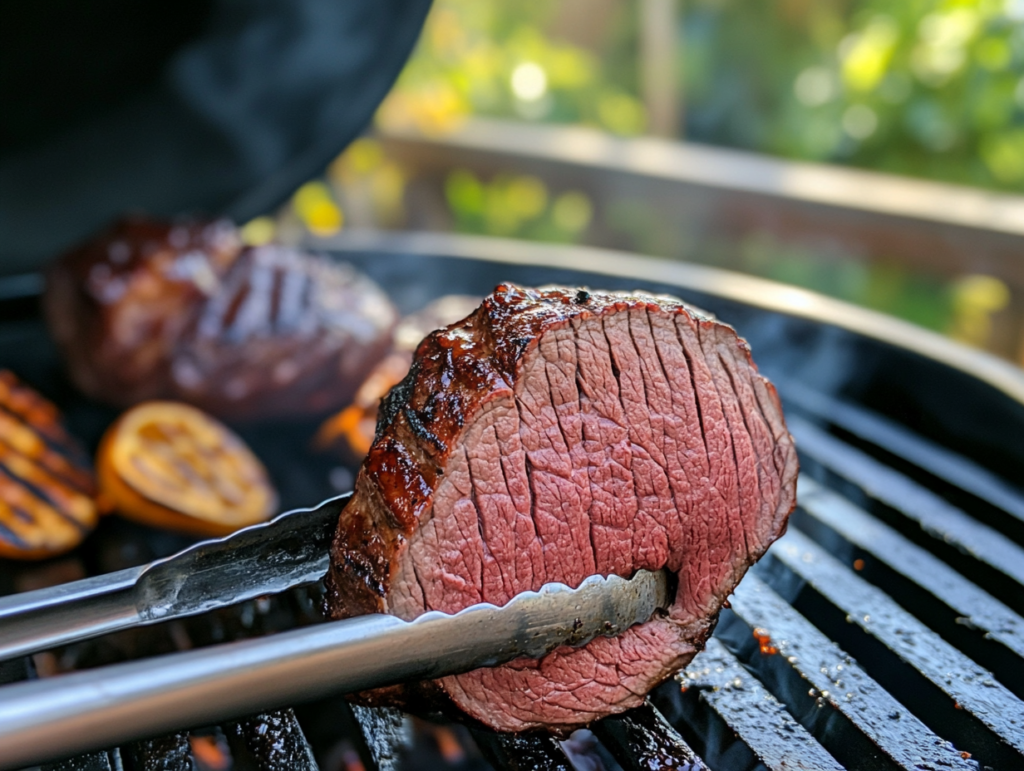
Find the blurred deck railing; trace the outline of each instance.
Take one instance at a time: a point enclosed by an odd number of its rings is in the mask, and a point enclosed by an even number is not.
[[[827,165],[786,161],[745,152],[649,138],[618,139],[590,129],[475,119],[437,137],[392,129],[378,132],[387,155],[401,164],[416,181],[421,193],[442,195],[444,178],[454,168],[466,168],[482,176],[500,172],[536,175],[554,189],[583,189],[595,202],[598,215],[610,202],[628,200],[640,205],[660,233],[647,244],[633,243],[598,217],[583,237],[585,243],[603,247],[638,249],[657,255],[738,267],[727,246],[750,235],[767,233],[783,242],[867,260],[896,263],[927,274],[952,278],[978,273],[998,277],[1011,288],[1012,305],[1001,312],[988,347],[1020,362],[1024,328],[1024,197]],[[446,227],[437,220],[446,207],[425,205],[408,212],[408,227],[430,229]]]

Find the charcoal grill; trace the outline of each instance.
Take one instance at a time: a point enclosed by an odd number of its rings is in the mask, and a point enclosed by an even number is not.
[[[182,731],[45,766],[68,771],[227,769],[354,771],[358,769],[714,769],[1024,769],[1024,374],[999,361],[903,324],[795,289],[709,269],[594,250],[452,236],[355,234],[316,245],[356,263],[385,286],[404,312],[445,293],[484,294],[502,279],[536,285],[551,282],[673,293],[735,325],[751,343],[762,370],[778,384],[803,463],[798,505],[788,533],[740,584],[707,647],[678,677],[655,690],[646,705],[561,742],[547,735],[502,736],[478,727],[413,720],[394,711],[349,706],[339,697],[214,726],[182,726]],[[319,592],[314,586],[194,619],[125,632],[0,665],[0,681],[6,682],[319,622]],[[38,279],[27,275],[0,282],[0,361],[62,405],[74,432],[93,443],[114,413],[86,401],[66,383],[37,311]],[[187,544],[187,540],[111,518],[72,555],[38,565],[0,564],[0,593],[116,569],[165,555]],[[350,483],[353,469],[304,451],[314,425],[241,426],[241,432],[268,465],[287,507],[309,504]]]

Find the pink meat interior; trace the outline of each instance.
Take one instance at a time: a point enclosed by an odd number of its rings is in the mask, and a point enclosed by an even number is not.
[[[441,686],[463,711],[501,730],[577,724],[638,705],[651,688],[687,663],[710,632],[720,605],[748,568],[780,534],[794,497],[795,458],[774,391],[752,366],[745,343],[728,327],[649,302],[572,317],[546,327],[520,360],[514,383],[483,394],[467,419],[434,493],[432,511],[422,516],[393,577],[387,610],[409,620],[430,609],[452,612],[482,601],[502,605],[514,595],[555,581],[575,586],[591,574],[630,576],[635,570],[667,568],[678,577],[678,591],[668,616],[652,620],[615,638],[599,638],[581,649],[563,648],[539,661],[526,660],[444,679]]]

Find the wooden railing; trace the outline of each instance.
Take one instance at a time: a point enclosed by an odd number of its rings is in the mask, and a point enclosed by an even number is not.
[[[579,189],[593,199],[598,216],[583,235],[583,243],[743,269],[739,246],[749,237],[767,235],[778,242],[847,259],[890,264],[946,280],[977,274],[997,277],[1011,289],[1011,304],[994,315],[987,348],[1019,362],[1024,351],[1024,197],[832,166],[795,162],[707,146],[648,138],[618,139],[589,129],[475,119],[437,137],[393,128],[377,132],[387,156],[398,162],[416,182],[410,189],[416,200],[407,213],[409,228],[444,229],[450,226],[443,198],[443,182],[452,169],[464,168],[484,177],[499,172],[536,175],[553,190]],[[625,202],[642,211],[646,225],[633,234],[612,226],[602,214]]]

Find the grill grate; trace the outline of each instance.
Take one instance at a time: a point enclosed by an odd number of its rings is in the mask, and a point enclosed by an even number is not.
[[[850,496],[870,499],[875,511],[891,525],[914,541],[935,552],[959,571],[976,577],[991,592],[1019,612],[1024,612],[1024,595],[1019,590],[1024,581],[1024,548],[996,529],[977,520],[919,483],[864,453],[802,420],[796,418],[790,421],[790,428],[800,448],[801,458],[810,468],[820,469],[824,477],[842,480]]]
[[[985,525],[972,518],[964,490],[988,508],[1009,501],[1005,485],[986,498],[978,484],[986,478],[969,467],[968,485],[958,486],[958,506],[924,484],[928,477],[955,460],[947,453],[938,467],[922,465],[919,451],[911,472],[880,460],[897,447],[929,448],[927,441],[906,432],[871,434],[872,420],[889,429],[878,417],[852,407],[829,428],[815,423],[804,393],[790,421],[806,468],[791,529],[741,584],[707,648],[676,680],[657,689],[646,706],[596,724],[592,733],[564,743],[545,735],[502,736],[476,727],[460,731],[459,753],[445,752],[427,724],[411,732],[408,720],[395,711],[346,706],[338,699],[324,712],[320,705],[256,716],[219,727],[234,769],[332,771],[436,768],[571,769],[586,768],[631,771],[654,768],[705,769],[1010,769],[1024,767],[1024,622],[1019,613],[1024,551],[999,528],[990,510]],[[46,771],[136,771],[208,768],[185,732],[48,766]],[[188,631],[199,643],[272,631],[276,626],[310,619],[311,598],[292,594],[218,618],[217,624],[191,622]],[[33,676],[30,660],[3,664],[0,677],[8,681]],[[843,431],[857,426],[856,445]]]
[[[730,613],[722,620],[720,635],[771,692],[780,698],[808,731],[845,766],[861,769],[914,769],[923,757],[932,757],[952,768],[970,768],[952,745],[940,739],[862,669],[857,662],[797,612],[757,576],[750,576],[736,593]],[[770,638],[753,634],[754,630],[770,630]]]
[[[598,738],[602,742],[625,771],[649,771],[653,769],[680,769],[684,771],[705,771],[707,767],[657,709],[649,703],[632,711],[627,716],[607,718],[596,725],[594,731]]]
[[[240,766],[251,766],[263,771],[287,768],[296,771],[318,771],[312,750],[293,711],[284,710],[261,714],[230,724],[226,733],[233,760]]]
[[[844,634],[846,647],[859,659],[887,663],[886,671],[878,676],[879,682],[914,713],[935,713],[933,729],[948,734],[959,746],[983,746],[986,753],[1005,758],[1002,741],[1024,752],[1024,722],[1020,722],[1022,704],[990,674],[929,630],[912,615],[898,606],[889,596],[851,573],[844,565],[802,534],[794,531],[772,553],[772,557],[817,594],[806,601],[818,626],[838,637],[841,623],[863,635]],[[942,709],[944,701],[948,702],[948,709]]]
[[[706,733],[713,735],[722,731],[721,724],[737,736],[756,760],[768,768],[812,768],[828,771],[842,768],[811,735],[761,683],[749,673],[719,639],[711,638],[705,651],[684,671],[683,687],[669,691],[670,697],[679,702],[680,711],[693,730],[700,730],[710,715],[701,715],[703,705],[710,707],[716,717],[707,728]],[[705,739],[705,759],[714,768],[745,768],[750,766],[750,759],[740,765],[736,756],[742,754],[738,745],[734,744],[723,751]],[[685,695],[692,690],[699,693],[699,700]]]
[[[186,771],[191,768],[191,749],[187,733],[180,732],[164,737],[136,742],[118,754],[124,759],[122,764],[134,769],[160,769],[164,771]]]
[[[934,427],[948,410],[930,386],[948,375],[949,390],[963,393],[964,422],[980,425],[983,415],[1009,415],[1007,426],[1020,425],[1020,403],[1006,404],[968,378],[901,349],[867,342],[838,327],[769,315],[752,298],[745,305],[704,294],[690,299],[738,323],[769,375],[808,376],[797,382],[777,378],[804,467],[799,504],[787,534],[747,576],[724,611],[714,638],[679,678],[655,690],[646,706],[598,724],[564,743],[545,735],[502,736],[474,727],[423,722],[390,710],[350,707],[341,697],[91,754],[43,767],[47,771],[283,771],[385,771],[529,769],[632,771],[661,768],[721,771],[805,769],[1022,769],[1024,760],[1024,494],[1005,480],[1022,453],[995,428],[990,440],[975,438],[960,455],[957,427]],[[362,265],[413,309],[442,291],[485,292],[498,280],[549,281],[679,292],[678,286],[660,284],[673,268],[660,261],[645,275],[639,262],[586,279],[583,264],[499,259],[494,263],[437,258],[436,269],[423,271],[424,255],[366,253]],[[261,634],[317,620],[318,598],[304,590],[241,605],[238,609],[80,644],[38,658],[40,674]],[[320,488],[333,462],[297,457],[287,448],[306,442],[316,426],[269,426],[244,434],[272,470],[280,469],[279,487],[288,507],[331,492]],[[41,385],[57,371],[46,335],[31,309],[0,304],[0,335],[8,352],[31,352],[10,365]],[[92,573],[116,569],[107,556],[138,544],[141,532],[124,523],[105,522],[79,557]],[[835,387],[837,364],[848,354],[859,376],[891,404],[911,405],[906,424],[865,408],[872,390]],[[83,436],[108,424],[114,416],[80,403],[69,410]],[[36,676],[32,660],[0,662],[0,683]],[[812,389],[811,384],[864,397],[854,404]],[[894,361],[914,369],[904,380],[889,376]],[[49,380],[51,391],[73,400],[62,381]],[[0,592],[14,587],[0,570]],[[160,548],[164,554],[185,544],[166,542]],[[431,286],[429,275],[454,285]],[[135,553],[132,564],[157,556]],[[291,430],[292,445],[279,438]]]

